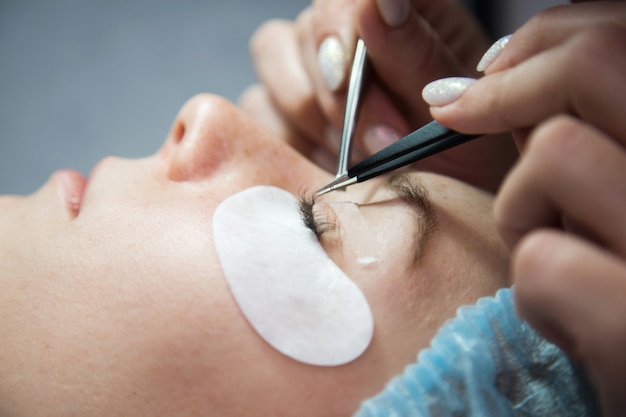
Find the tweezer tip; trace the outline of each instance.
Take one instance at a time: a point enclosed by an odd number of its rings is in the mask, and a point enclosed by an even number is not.
[[[320,196],[335,190],[344,190],[347,186],[357,182],[356,177],[352,178],[348,177],[347,175],[343,175],[336,178],[328,184],[315,192],[315,196]]]
[[[319,189],[315,192],[315,196],[318,197],[328,193],[337,189],[336,184],[337,183],[332,182],[331,183]]]
[[[328,187],[328,186],[317,190],[315,193],[315,196],[318,197],[328,193],[331,191],[332,191],[332,187]]]
[[[329,185],[320,189],[315,192],[315,196],[318,197],[328,193],[332,191],[345,191],[346,187],[338,187],[334,185]]]

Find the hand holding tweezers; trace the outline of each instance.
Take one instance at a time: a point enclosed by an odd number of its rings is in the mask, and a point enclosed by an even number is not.
[[[404,166],[480,136],[462,134],[451,130],[434,121],[420,128],[349,169],[347,168],[349,159],[350,147],[354,134],[366,60],[366,50],[363,40],[359,39],[356,46],[355,55],[349,81],[346,106],[337,173],[335,179],[317,191],[316,195],[322,195],[331,191],[344,188],[349,185],[367,180]]]

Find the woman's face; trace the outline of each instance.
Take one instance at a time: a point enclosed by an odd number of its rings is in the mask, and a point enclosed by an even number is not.
[[[428,342],[445,319],[452,317],[456,308],[507,285],[507,255],[491,222],[491,198],[468,186],[437,175],[411,174],[389,186],[388,179],[374,180],[319,198],[319,212],[332,218],[334,202],[355,201],[368,228],[358,230],[348,221],[321,235],[324,250],[364,292],[374,316],[374,336],[368,349],[354,361],[338,367],[315,367],[286,357],[265,343],[244,318],[227,287],[214,246],[211,224],[214,210],[227,197],[257,184],[273,185],[295,194],[321,186],[333,177],[255,125],[229,103],[212,96],[198,96],[189,101],[181,110],[164,145],[154,156],[139,160],[105,159],[95,167],[87,182],[75,172],[58,172],[31,197],[0,197],[0,416],[141,416],[350,415],[364,398],[377,393],[392,376],[400,372]],[[367,239],[380,259],[374,268],[356,258],[354,246]],[[429,203],[411,201],[399,191],[399,182],[428,195]]]

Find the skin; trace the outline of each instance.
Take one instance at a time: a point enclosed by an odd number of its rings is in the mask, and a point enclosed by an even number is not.
[[[223,99],[203,94],[184,104],[163,146],[155,155],[137,160],[106,158],[94,168],[87,182],[77,173],[58,171],[35,193],[27,197],[7,196],[0,198],[0,256],[2,288],[0,301],[0,414],[9,417],[63,416],[160,415],[194,416],[299,415],[350,416],[361,400],[376,393],[426,346],[438,327],[460,306],[507,285],[508,252],[496,232],[491,218],[492,198],[483,192],[448,178],[430,174],[414,174],[430,195],[438,225],[418,266],[411,270],[406,252],[415,235],[409,231],[416,221],[407,205],[372,182],[329,195],[324,201],[355,200],[361,204],[362,215],[373,230],[392,230],[399,237],[387,240],[385,266],[375,275],[349,256],[349,248],[330,233],[321,240],[330,255],[362,289],[372,308],[376,329],[372,343],[363,355],[348,365],[330,368],[308,366],[287,358],[268,346],[249,326],[229,293],[212,243],[211,220],[215,208],[225,197],[256,184],[272,184],[294,193],[319,186],[333,177],[320,169]]]

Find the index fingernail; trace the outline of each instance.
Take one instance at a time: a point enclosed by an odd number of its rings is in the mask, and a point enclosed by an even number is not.
[[[317,58],[322,77],[327,87],[332,91],[337,90],[342,83],[346,75],[347,55],[346,49],[340,40],[337,36],[327,36],[319,47]]]
[[[501,38],[494,43],[485,53],[479,62],[476,68],[477,72],[482,72],[486,70],[497,58],[501,53],[510,40],[511,36],[512,35],[508,35]]]
[[[476,80],[475,78],[461,77],[451,77],[437,80],[430,83],[425,86],[422,92],[423,99],[431,106],[436,107],[441,107],[450,104],[458,99]]]

